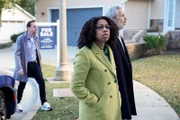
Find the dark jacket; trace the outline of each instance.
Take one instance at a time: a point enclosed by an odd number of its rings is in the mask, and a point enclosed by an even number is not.
[[[122,119],[131,119],[131,115],[137,115],[136,110],[135,102],[134,97],[133,87],[132,72],[132,67],[130,59],[128,53],[127,49],[124,43],[123,39],[122,37],[122,42],[124,47],[124,51],[119,40],[118,41],[115,47],[112,48],[114,56],[116,66],[118,82],[122,100],[122,104],[121,108],[122,112]]]

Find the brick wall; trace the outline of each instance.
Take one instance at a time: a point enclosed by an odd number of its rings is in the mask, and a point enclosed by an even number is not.
[[[180,49],[180,30],[176,30],[174,31],[170,31],[165,35],[167,40],[168,40],[167,49]]]

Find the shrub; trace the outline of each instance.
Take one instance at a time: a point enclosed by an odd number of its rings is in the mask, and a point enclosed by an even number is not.
[[[146,49],[147,47],[146,55],[149,55],[158,54],[164,50],[166,49],[167,40],[166,40],[165,36],[164,36],[160,34],[157,36],[151,35],[147,35],[143,37],[143,38],[146,43]]]
[[[11,35],[11,39],[13,43],[15,43],[18,36],[22,34],[23,33],[25,32],[21,32],[16,34]]]

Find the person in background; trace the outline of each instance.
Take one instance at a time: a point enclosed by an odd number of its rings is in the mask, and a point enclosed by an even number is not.
[[[121,110],[122,112],[122,119],[125,120],[130,120],[132,119],[132,115],[137,115],[136,108],[135,104],[133,87],[132,72],[132,67],[129,55],[123,39],[122,36],[119,36],[116,46],[112,48],[115,60],[116,68],[117,72],[117,76],[119,85],[119,90],[121,94],[122,102]],[[114,22],[118,27],[119,31],[123,29],[126,23],[127,18],[126,18],[124,13],[121,7],[119,6],[113,6],[107,11],[106,16],[112,19]]]
[[[14,53],[15,59],[15,64],[14,79],[19,81],[19,83],[17,91],[17,111],[19,112],[23,112],[23,110],[20,103],[22,98],[23,92],[27,82],[28,82],[28,77],[36,78],[35,79],[39,86],[40,97],[42,106],[41,105],[41,110],[49,111],[53,109],[52,108],[48,102],[47,103],[46,95],[44,77],[43,79],[41,64],[41,57],[39,47],[39,41],[36,35],[37,31],[37,27],[35,22],[34,20],[27,22],[27,32],[25,32],[19,36],[18,37],[16,41],[15,54]]]
[[[119,92],[116,74],[116,69],[114,61],[114,57],[111,49],[115,44],[118,37],[118,29],[115,23],[109,18],[104,16],[94,17],[87,21],[84,25],[80,34],[78,41],[78,48],[80,49],[76,55],[74,61],[74,70],[72,76],[71,89],[74,94],[79,100],[79,119],[82,120],[121,120],[121,110],[119,106],[121,106],[121,97]]]

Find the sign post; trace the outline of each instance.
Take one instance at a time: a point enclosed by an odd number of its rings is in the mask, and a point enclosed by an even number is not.
[[[58,66],[55,72],[56,72],[55,75],[55,80],[58,81],[69,81],[71,77],[71,71],[67,61],[67,22],[66,17],[67,19],[66,10],[66,0],[59,0],[60,4],[59,15],[60,30],[59,28],[60,35],[59,39],[59,44],[56,45],[61,47],[58,47],[59,54],[60,58],[58,62]]]

